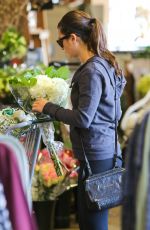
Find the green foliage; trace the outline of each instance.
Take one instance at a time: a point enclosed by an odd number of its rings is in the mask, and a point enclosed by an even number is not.
[[[144,48],[138,51],[137,51],[133,54],[134,58],[150,58],[150,46],[148,46]]]
[[[12,85],[14,87],[22,86],[31,87],[35,85],[37,81],[37,79],[32,77],[31,78],[24,76],[19,77],[21,76],[17,77],[13,77],[15,78],[9,80],[10,85]]]
[[[9,82],[12,87],[16,87],[20,86],[24,87],[33,87],[37,82],[37,78],[35,78],[39,75],[46,75],[51,78],[58,77],[56,78],[61,78],[65,80],[69,77],[69,72],[70,74],[69,68],[65,66],[66,67],[61,67],[57,69],[53,66],[51,66],[47,68],[45,66],[43,69],[39,67],[32,69],[28,69],[23,72],[20,73],[16,75],[9,80]]]
[[[148,93],[146,92],[150,91],[150,73],[149,75],[145,75],[142,77],[140,79],[137,85],[137,90],[141,97],[143,97]]]
[[[65,66],[63,66],[57,69],[57,77],[60,78],[64,79],[64,80],[68,79],[68,77],[70,73],[69,68]]]
[[[51,67],[46,68],[45,73],[47,76],[52,78],[57,77],[57,71],[55,67],[53,66],[49,66]]]
[[[9,80],[9,84],[13,87],[19,87],[17,86],[28,87],[33,87],[37,82],[36,76],[42,74],[42,70],[41,69],[37,67],[37,68],[32,69],[28,69],[23,71],[18,72],[18,74],[14,76]]]
[[[45,74],[49,76],[47,77],[53,78],[58,77],[56,78],[61,78],[65,80],[68,79],[70,72],[68,67],[67,66],[63,66],[57,69],[53,66],[51,66],[47,68],[46,67]]]
[[[61,67],[57,69],[55,67],[51,66],[52,67],[48,67],[41,65],[43,66],[39,66],[33,69],[26,69],[24,70],[19,67],[18,68],[14,68],[10,66],[6,66],[5,68],[0,68],[0,99],[3,100],[10,97],[10,100],[12,100],[10,91],[9,84],[14,88],[19,86],[20,87],[32,87],[36,84],[38,75],[45,75],[45,74],[52,78],[57,77],[64,78],[62,79],[66,79],[68,78],[70,73],[68,67]]]
[[[16,69],[10,66],[8,66],[4,68],[0,68],[0,98],[4,98],[10,94],[9,85],[9,80],[11,77],[12,76],[17,74],[17,73]]]
[[[0,60],[4,62],[10,60],[14,58],[20,58],[24,57],[27,51],[27,44],[25,38],[21,35],[13,28],[8,28],[3,34],[0,41]]]

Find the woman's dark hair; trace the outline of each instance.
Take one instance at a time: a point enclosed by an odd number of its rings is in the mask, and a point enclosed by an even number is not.
[[[89,50],[107,60],[115,69],[116,74],[119,75],[121,74],[121,69],[120,69],[115,57],[107,48],[107,43],[105,34],[102,26],[100,22],[96,18],[92,18],[86,13],[82,11],[75,10],[69,12],[64,15],[58,24],[57,28],[65,35],[70,35],[68,34],[74,33],[80,37],[87,46]]]

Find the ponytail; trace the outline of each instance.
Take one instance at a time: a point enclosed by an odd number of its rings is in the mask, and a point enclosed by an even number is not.
[[[96,54],[100,56],[106,60],[108,61],[108,63],[114,67],[116,75],[120,75],[122,72],[122,71],[119,67],[118,62],[117,62],[115,57],[113,53],[110,52],[107,48],[107,43],[106,36],[104,32],[103,28],[101,24],[96,18],[90,20],[91,31],[89,39],[87,45],[89,50],[93,51]]]
[[[63,16],[63,17],[58,24],[58,29],[65,35],[73,33],[77,34],[87,46],[88,50],[92,51],[95,54],[103,58],[108,61],[108,63],[114,67],[116,75],[120,75],[122,73],[121,69],[120,69],[115,57],[107,48],[107,42],[105,34],[103,28],[101,24],[96,18],[92,18],[86,13],[82,11],[75,10],[69,12]]]

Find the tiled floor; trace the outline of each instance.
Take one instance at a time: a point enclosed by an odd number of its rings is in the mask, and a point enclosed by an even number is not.
[[[109,230],[121,230],[121,208],[119,207],[111,209],[110,208],[109,215]]]
[[[109,230],[121,230],[121,208],[119,207],[111,209],[110,208],[109,215]],[[75,222],[73,217],[72,216],[71,227],[68,229],[56,229],[59,230],[79,230],[78,224],[76,223]]]

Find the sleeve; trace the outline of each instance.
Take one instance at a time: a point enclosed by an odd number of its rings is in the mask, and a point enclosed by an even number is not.
[[[64,122],[66,124],[72,125],[76,127],[83,128],[89,128],[90,125],[93,119],[99,105],[102,92],[102,77],[99,72],[95,69],[94,71],[89,69],[88,68],[88,72],[86,68],[86,71],[82,71],[82,75],[80,76],[78,81],[79,87],[79,104],[77,109],[69,110],[70,109],[65,109],[61,107],[50,102],[47,103],[44,107],[43,111],[44,113],[49,115],[54,119]]]

